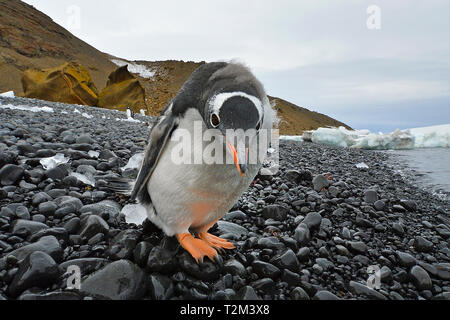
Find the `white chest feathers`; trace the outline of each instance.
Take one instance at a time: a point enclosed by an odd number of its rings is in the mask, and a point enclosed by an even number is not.
[[[201,155],[208,146],[213,149],[223,148],[223,143],[211,147],[211,141],[198,142],[194,137],[196,127],[200,127],[202,132],[206,129],[201,116],[196,110],[190,109],[172,135],[173,139],[167,142],[166,146],[148,183],[147,188],[154,208],[149,210],[149,219],[163,229],[169,236],[180,233],[186,233],[190,229],[199,230],[224,216],[233,206],[250,185],[259,170],[261,163],[249,165],[246,176],[242,177],[239,173],[235,164],[205,163],[204,159],[194,159],[196,155]],[[192,153],[188,157],[179,150]],[[190,135],[189,139],[185,140],[178,138]],[[181,139],[185,147],[180,147]],[[189,162],[180,160],[190,158]]]

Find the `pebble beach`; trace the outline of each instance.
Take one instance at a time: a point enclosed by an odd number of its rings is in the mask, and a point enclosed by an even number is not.
[[[236,250],[222,252],[218,261],[198,264],[178,244],[174,238],[168,238],[148,220],[141,225],[127,224],[121,209],[130,203],[128,197],[109,191],[107,185],[108,177],[135,178],[138,169],[121,170],[133,155],[143,152],[148,140],[148,126],[155,119],[138,115],[130,122],[124,112],[22,98],[0,98],[0,300],[80,300],[84,299],[157,300],[179,299],[200,300],[322,300],[348,299],[405,300],[450,300],[450,206],[448,197],[438,197],[418,186],[401,160],[391,153],[335,147],[292,141],[280,141],[280,170],[273,176],[259,175],[229,213],[212,228],[212,234],[234,241]],[[81,288],[68,288],[69,266],[78,266],[81,271]],[[369,266],[378,270],[379,288],[373,288],[367,284]],[[41,160],[59,155],[68,161],[46,169]]]

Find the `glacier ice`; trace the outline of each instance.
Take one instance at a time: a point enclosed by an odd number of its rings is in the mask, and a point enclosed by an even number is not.
[[[392,133],[386,134],[380,133],[378,134],[372,133],[368,130],[348,130],[344,127],[334,128],[322,128],[312,131],[305,132],[303,135],[303,141],[311,141],[316,143],[344,147],[375,150],[394,150],[421,148],[450,147],[450,124],[442,125],[402,130],[398,129]]]

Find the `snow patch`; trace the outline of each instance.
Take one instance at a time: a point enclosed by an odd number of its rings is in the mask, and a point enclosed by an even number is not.
[[[116,59],[112,59],[111,61],[118,66],[121,67],[128,65],[128,71],[135,74],[139,74],[141,77],[150,79],[150,78],[154,77],[154,76],[156,72],[155,71],[150,69],[144,65],[128,62],[122,60]]]
[[[2,93],[1,92],[0,97],[11,98],[15,98],[15,96],[14,91],[10,91],[6,92]]]
[[[396,130],[395,132],[387,134],[380,133],[378,134],[372,133],[368,130],[348,130],[344,127],[334,128],[320,128],[314,131],[310,131],[304,136],[304,140],[310,140],[315,143],[344,147],[375,150],[396,150],[420,148],[450,147],[450,124],[443,125],[409,129],[403,130]]]
[[[47,107],[48,106],[40,107],[33,107],[25,105],[19,105],[17,106],[8,104],[6,105],[1,105],[0,103],[0,109],[7,109],[16,110],[27,111],[35,113],[40,112],[54,113],[54,112],[53,108]]]
[[[117,121],[128,122],[141,123],[141,121],[136,119],[130,118],[124,119],[118,118],[114,119]]]

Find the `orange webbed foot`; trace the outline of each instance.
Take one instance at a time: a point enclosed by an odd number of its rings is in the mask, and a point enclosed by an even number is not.
[[[217,237],[211,234],[206,232],[198,233],[198,237],[207,243],[211,246],[217,249],[226,249],[228,250],[235,249],[235,246],[230,242],[226,240],[219,237]]]
[[[217,251],[209,244],[205,241],[200,239],[196,239],[192,234],[188,233],[178,234],[176,236],[178,240],[181,245],[197,262],[197,263],[202,262],[205,256],[209,258],[213,261],[218,255]]]

